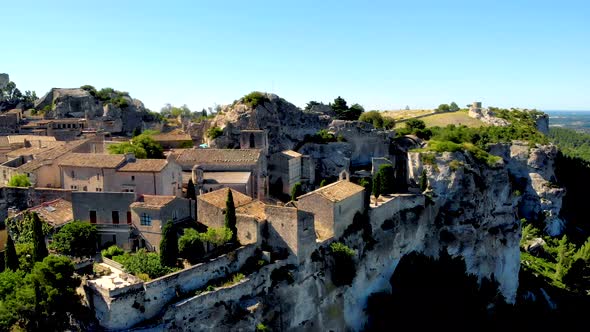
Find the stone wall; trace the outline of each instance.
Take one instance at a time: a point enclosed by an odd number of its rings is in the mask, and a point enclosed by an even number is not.
[[[0,220],[5,220],[8,216],[8,208],[14,208],[19,211],[35,206],[39,205],[44,202],[51,201],[60,198],[71,201],[71,191],[69,190],[46,188],[40,188],[0,187]]]
[[[379,204],[378,206],[370,208],[369,213],[370,222],[373,230],[379,229],[386,220],[391,220],[395,218],[397,213],[403,210],[411,209],[425,205],[425,197],[420,194],[392,194],[394,195],[385,196],[387,200]]]
[[[248,245],[214,259],[209,262],[196,265],[191,267],[156,279],[145,283],[143,289],[121,294],[114,297],[106,298],[96,287],[86,287],[87,292],[90,296],[91,307],[94,309],[96,317],[103,328],[115,330],[128,329],[145,320],[155,318],[170,303],[182,296],[205,286],[210,281],[238,271],[242,268],[248,258],[252,256],[257,249],[257,245]]]
[[[256,243],[260,244],[262,240],[262,229],[266,222],[260,222],[254,217],[249,215],[241,214],[236,214],[236,227],[238,231],[238,239],[239,243],[243,245]]]
[[[302,262],[308,257],[315,248],[315,235],[314,218],[313,214],[290,207],[273,206],[267,205],[265,209],[268,225],[268,231],[267,244],[276,251],[286,250],[297,262]]]

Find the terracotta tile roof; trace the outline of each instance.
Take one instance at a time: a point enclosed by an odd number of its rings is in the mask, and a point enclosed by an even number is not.
[[[192,141],[192,140],[191,136],[185,133],[159,133],[161,134],[157,134],[150,136],[156,141]]]
[[[68,153],[61,158],[58,162],[58,166],[81,167],[104,168],[115,168],[125,161],[125,155],[98,154],[88,153]]]
[[[244,184],[248,182],[251,176],[251,172],[203,172],[203,179],[205,183],[233,184]]]
[[[5,147],[6,145],[6,147],[10,145],[9,141],[8,136],[0,136],[0,146]]]
[[[312,195],[318,194],[333,202],[338,202],[348,198],[364,190],[364,187],[353,183],[346,180],[341,180],[334,183],[325,186],[318,189],[314,191],[298,197],[298,199]]]
[[[221,188],[221,189],[197,196],[197,200],[201,200],[206,202],[221,209],[225,209],[228,192],[229,188]],[[232,189],[232,195],[234,200],[234,204],[236,208],[243,205],[251,202],[252,198],[237,191]]]
[[[133,162],[128,162],[123,166],[117,169],[117,171],[124,172],[160,172],[165,168],[168,163],[167,159],[137,159]]]
[[[261,154],[261,150],[257,149],[178,149],[174,151],[174,155],[179,163],[184,164],[188,163],[195,164],[227,164],[242,165],[255,164],[260,158]]]
[[[282,151],[281,153],[290,157],[296,158],[301,156],[303,155],[295,151],[291,150],[284,150],[286,151]]]
[[[55,137],[51,136],[26,135],[10,135],[8,136],[9,144],[14,144],[19,143],[24,144],[24,140],[33,141],[56,141]]]
[[[47,142],[42,142],[41,147],[35,146],[29,147],[25,147],[10,151],[6,155],[9,157],[15,157],[27,155],[37,155],[48,150],[56,147],[65,145],[66,143],[62,141],[58,141],[54,142],[49,141]]]
[[[176,199],[176,196],[151,195],[141,195],[138,200],[129,206],[133,208],[136,207],[152,209],[159,209],[164,207],[175,199]]]
[[[256,200],[236,208],[236,213],[238,214],[242,214],[249,215],[255,217],[258,221],[266,220],[266,215],[265,210],[266,204],[260,201]]]
[[[54,161],[56,159],[71,151],[80,146],[86,143],[89,139],[84,140],[79,140],[65,143],[65,145],[57,146],[46,151],[42,152],[35,156],[35,159],[26,163],[22,165],[17,168],[19,172],[27,173],[32,172],[45,165],[51,165]]]
[[[26,211],[36,212],[40,218],[48,223],[53,226],[61,226],[74,220],[73,213],[72,203],[61,198],[55,200],[43,203],[40,205],[30,208]]]

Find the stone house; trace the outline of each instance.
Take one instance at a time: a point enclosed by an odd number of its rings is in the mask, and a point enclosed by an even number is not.
[[[62,182],[60,169],[57,162],[65,155],[70,152],[81,153],[88,155],[95,153],[102,153],[104,145],[104,135],[96,135],[85,139],[62,143],[55,142],[55,138],[51,137],[49,142],[44,141],[28,149],[24,146],[27,141],[26,137],[23,141],[22,145],[16,142],[10,146],[19,146],[18,149],[23,148],[18,155],[11,153],[11,158],[0,165],[0,184],[6,184],[13,175],[19,174],[23,174],[27,175],[32,185],[36,187],[62,188]],[[25,135],[35,141],[34,137],[43,138],[49,138],[44,136],[35,136]]]
[[[315,217],[315,230],[318,239],[322,241],[334,237],[340,237],[344,231],[353,221],[354,215],[358,212],[362,213],[364,209],[364,188],[347,180],[341,180],[325,186],[297,198],[297,207],[301,210],[313,213]]]
[[[232,190],[232,194],[237,214],[237,210],[240,206],[253,202],[252,198],[233,189],[223,188],[218,190],[197,196],[197,221],[209,227],[213,227],[217,228],[225,226],[225,212],[227,196],[229,190]]]
[[[115,192],[134,192],[140,195],[168,195],[177,196],[181,195],[181,171],[179,166],[172,161],[164,159],[135,159],[133,154],[122,155],[70,153],[62,157],[58,164],[61,170],[62,183],[64,188],[76,191]]]
[[[197,190],[198,194],[205,192],[205,179],[216,179],[218,186],[229,186],[229,184],[218,182],[223,179],[229,179],[232,181],[241,180],[240,188],[250,188],[249,192],[242,192],[260,200],[264,200],[268,194],[268,181],[266,156],[258,149],[207,149],[178,149],[173,151],[171,155],[182,168],[183,173],[188,173],[185,179],[192,178]],[[230,172],[235,173],[230,177],[225,177],[222,173]],[[245,183],[242,181],[248,177],[249,172],[249,178]],[[207,189],[213,189],[212,186]]]
[[[161,145],[165,149],[174,149],[192,147],[193,143],[191,136],[185,133],[160,133],[151,136],[153,140]]]
[[[73,216],[75,220],[86,221],[96,225],[98,231],[99,243],[100,248],[115,244],[127,250],[132,249],[136,243],[132,237],[133,226],[132,215],[130,206],[136,199],[135,193],[127,192],[72,192],[72,200]]]
[[[81,135],[84,129],[88,127],[86,119],[82,118],[66,118],[62,119],[48,119],[31,121],[25,124],[20,127],[20,132],[30,134],[42,136],[51,136],[63,141],[72,140]]]
[[[18,109],[14,109],[7,112],[0,114],[0,134],[7,134],[16,133],[19,129],[19,124],[22,118],[22,110]]]
[[[266,205],[265,212],[267,219],[268,234],[267,243],[274,251],[286,250],[290,257],[299,263],[304,261],[316,249],[316,237],[314,225],[314,214],[292,207],[286,207]]]
[[[186,221],[194,220],[195,201],[174,196],[169,196],[141,195],[138,200],[130,205],[132,222],[139,235],[138,247],[145,247],[151,250],[159,251],[159,246],[162,236],[162,230],[166,223],[170,221],[174,223],[178,223]]]

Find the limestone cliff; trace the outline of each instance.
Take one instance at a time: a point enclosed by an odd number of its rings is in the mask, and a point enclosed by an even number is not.
[[[321,129],[326,128],[331,120],[330,116],[319,112],[305,112],[292,104],[274,94],[263,94],[267,99],[253,107],[242,99],[237,101],[233,104],[224,106],[213,121],[211,125],[224,128],[224,137],[216,142],[218,147],[226,147],[239,146],[239,131],[246,129],[268,129],[269,149],[270,154],[293,148],[300,142],[304,141],[305,137],[314,135]]]
[[[91,127],[100,127],[103,120],[110,122],[108,130],[112,132],[130,133],[136,128],[141,126],[142,117],[145,112],[145,108],[142,102],[127,95],[120,96],[124,102],[125,106],[117,106],[113,103],[103,102],[86,90],[79,88],[66,89],[56,88],[52,88],[49,92],[35,102],[34,107],[39,110],[45,110],[44,117],[49,119],[74,118],[81,118],[86,117],[91,123]]]

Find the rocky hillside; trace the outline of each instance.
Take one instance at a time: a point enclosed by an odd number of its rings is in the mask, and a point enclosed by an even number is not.
[[[128,93],[114,90],[109,88],[98,91],[89,85],[82,88],[71,88],[67,89],[57,88],[53,88],[46,94],[35,102],[34,108],[45,115],[43,117],[51,119],[88,117],[88,119],[97,120],[113,121],[115,123],[113,132],[130,133],[137,127],[141,127],[142,119],[146,113],[146,109],[141,101],[130,97]]]
[[[273,94],[253,92],[230,105],[224,106],[210,125],[224,128],[224,136],[214,141],[212,145],[220,147],[230,147],[239,146],[239,134],[242,129],[268,129],[269,143],[269,154],[293,148],[300,142],[304,141],[306,136],[313,136],[321,129],[327,128],[331,121],[331,117],[326,112],[318,111],[305,112],[286,100]],[[255,94],[257,98],[252,101],[250,97]]]

